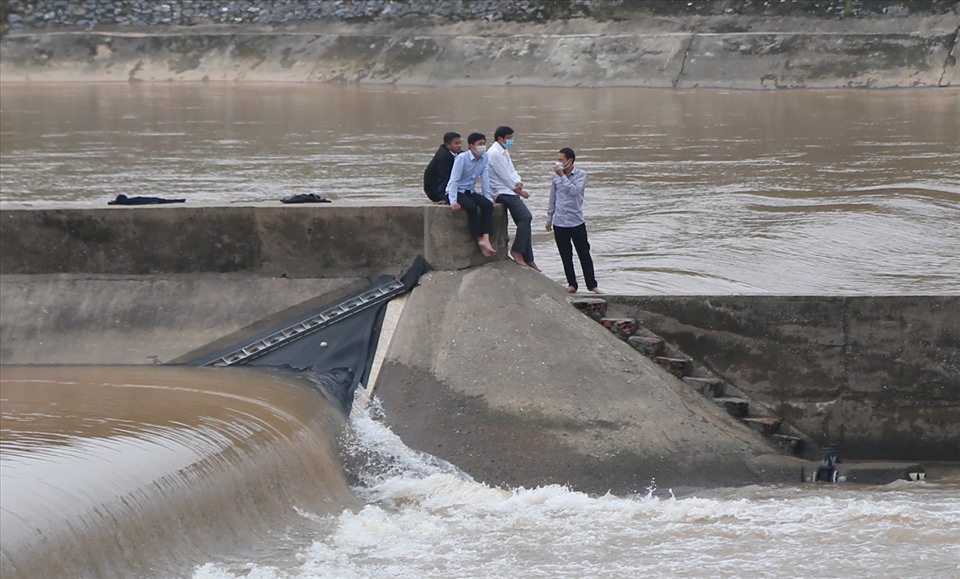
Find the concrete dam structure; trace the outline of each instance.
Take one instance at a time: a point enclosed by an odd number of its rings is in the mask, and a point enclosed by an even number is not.
[[[401,302],[395,327],[384,338],[381,364],[369,387],[382,402],[387,423],[410,446],[450,461],[481,482],[509,486],[562,484],[591,493],[637,493],[648,487],[704,487],[811,480],[824,445],[839,444],[850,481],[883,482],[922,472],[922,461],[956,460],[960,428],[956,417],[960,401],[960,297],[604,296],[604,300],[571,298],[552,280],[506,260],[506,213],[498,206],[494,227],[498,256],[483,258],[470,238],[462,218],[443,207],[423,204],[388,206],[337,205],[280,207],[263,202],[246,206],[174,206],[0,210],[0,313],[0,362],[4,365],[176,365],[208,355],[366,286],[377,274],[399,275],[420,255],[434,267]]]

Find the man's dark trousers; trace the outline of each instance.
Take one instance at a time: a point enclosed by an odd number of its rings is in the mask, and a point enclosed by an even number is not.
[[[513,220],[516,225],[516,233],[514,241],[512,245],[512,251],[520,253],[526,263],[530,263],[534,262],[534,258],[532,246],[531,227],[532,215],[520,195],[502,194],[496,197],[496,202],[505,205],[510,213]]]
[[[565,227],[553,226],[555,240],[562,262],[568,285],[576,289],[578,286],[572,257],[574,247],[578,256],[588,290],[594,290],[597,286],[592,258],[589,253],[590,247],[585,222],[575,227]]]
[[[492,230],[492,217],[493,203],[481,194],[466,191],[457,193],[457,202],[467,214],[468,224],[472,238],[476,239],[485,234],[490,234]]]

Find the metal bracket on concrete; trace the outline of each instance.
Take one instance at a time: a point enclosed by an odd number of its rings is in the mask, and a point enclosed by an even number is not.
[[[380,285],[360,295],[351,297],[325,309],[319,313],[254,341],[209,362],[203,365],[219,367],[241,365],[315,332],[335,322],[386,301],[404,292],[405,288],[403,281],[395,279]]]

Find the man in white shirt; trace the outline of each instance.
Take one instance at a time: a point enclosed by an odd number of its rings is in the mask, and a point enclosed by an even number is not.
[[[489,178],[494,200],[506,206],[516,226],[515,238],[509,255],[517,264],[524,265],[540,271],[534,260],[531,235],[531,227],[532,215],[522,199],[529,198],[529,193],[524,190],[522,181],[515,168],[508,152],[514,142],[514,130],[508,126],[499,126],[495,131],[494,137],[495,142],[487,153]]]

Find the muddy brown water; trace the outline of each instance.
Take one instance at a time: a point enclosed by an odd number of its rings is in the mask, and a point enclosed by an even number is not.
[[[496,125],[508,124],[516,130],[515,164],[531,192],[536,257],[546,274],[561,284],[563,275],[552,237],[544,228],[551,171],[557,149],[568,145],[578,152],[578,165],[589,173],[585,211],[600,287],[622,294],[933,294],[960,293],[960,92],[956,90],[734,92],[707,90],[356,87],[300,84],[7,84],[1,85],[0,119],[4,206],[73,203],[103,205],[118,194],[158,196],[225,203],[278,199],[295,193],[318,193],[333,199],[380,203],[426,200],[421,190],[422,169],[447,130],[493,134]]]
[[[537,261],[560,284],[563,276],[551,237],[543,230],[550,168],[560,146],[576,148],[579,166],[589,172],[586,213],[601,288],[623,294],[957,294],[960,288],[960,100],[958,91],[839,91],[753,92],[494,88],[454,89],[297,85],[18,85],[0,84],[1,203],[4,207],[99,206],[121,193],[227,203],[268,200],[305,192],[375,204],[422,201],[421,170],[446,130],[492,132],[502,122],[517,129],[516,165],[532,193]],[[952,577],[960,574],[960,474],[954,465],[932,466],[929,480],[876,487],[807,485],[704,490],[672,499],[665,490],[628,497],[590,497],[562,488],[498,489],[470,480],[454,466],[410,450],[377,420],[376,405],[352,417],[354,436],[345,446],[358,484],[345,493],[340,458],[330,456],[336,421],[320,398],[274,374],[160,368],[4,368],[2,372],[2,562],[5,576],[31,569],[90,569],[93,576],[222,577],[538,577],[735,576]]]

